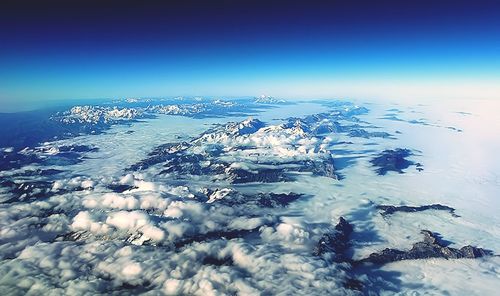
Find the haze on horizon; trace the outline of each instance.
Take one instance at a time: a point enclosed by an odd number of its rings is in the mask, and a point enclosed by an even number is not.
[[[230,97],[266,94],[287,98],[333,98],[340,97],[401,100],[422,99],[500,99],[500,4],[495,1],[420,1],[413,3],[394,1],[358,1],[354,2],[320,1],[309,4],[291,1],[214,2],[184,1],[143,5],[114,1],[103,3],[91,1],[72,2],[60,1],[29,2],[3,1],[0,10],[0,90],[1,112],[9,112],[43,105],[52,100],[129,97],[214,96]]]

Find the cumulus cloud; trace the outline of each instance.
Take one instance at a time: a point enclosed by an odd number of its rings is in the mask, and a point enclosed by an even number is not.
[[[369,217],[356,225],[358,231],[396,231],[399,237],[376,243],[366,242],[358,248],[377,248],[386,243],[403,244],[406,236],[421,220],[399,226],[389,225],[381,218],[361,211],[367,207],[365,192],[360,188],[373,176],[365,165],[341,187],[338,182],[296,170],[299,178],[266,183],[252,182],[234,185],[228,177],[237,170],[258,174],[263,169],[298,169],[303,161],[328,161],[335,153],[337,120],[347,120],[343,114],[357,114],[365,111],[355,106],[342,104],[321,116],[286,120],[273,124],[264,123],[253,118],[229,124],[225,118],[209,121],[219,123],[206,131],[201,121],[175,122],[148,121],[145,125],[116,126],[108,133],[46,143],[42,148],[23,151],[27,155],[35,154],[46,159],[60,155],[63,145],[87,143],[99,148],[101,154],[69,165],[38,163],[0,175],[9,178],[30,169],[59,169],[63,172],[50,177],[30,176],[17,177],[17,182],[46,181],[50,194],[26,201],[0,204],[0,286],[5,294],[66,294],[119,295],[124,294],[209,295],[321,295],[332,293],[343,295],[361,295],[359,291],[345,288],[346,280],[352,276],[348,263],[329,262],[313,254],[313,250],[323,235],[335,231],[332,219],[361,207],[352,217]],[[70,111],[65,118],[74,123],[133,119],[141,115],[127,109],[80,108]],[[163,150],[158,154],[148,154],[159,145],[167,142],[178,143],[179,124],[183,124],[191,137],[184,144],[169,148],[182,169],[174,172],[165,172],[169,167]],[[270,193],[292,192],[305,194],[280,202],[269,202]],[[369,285],[390,285],[385,279],[370,275],[360,278]],[[152,162],[150,166],[135,170],[130,169],[141,157]],[[496,264],[474,267],[478,272],[495,273]],[[210,175],[202,171],[218,165],[223,168]],[[372,183],[368,191],[378,193],[377,188],[387,183]],[[360,141],[359,151],[378,143]],[[169,107],[156,112],[179,112],[185,109]],[[126,142],[136,136],[135,146]],[[7,193],[2,191],[0,197],[5,201]],[[106,161],[110,155],[114,157],[112,163]]]

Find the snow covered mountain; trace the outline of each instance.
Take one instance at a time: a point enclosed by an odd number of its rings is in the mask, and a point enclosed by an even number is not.
[[[385,114],[395,106],[354,104],[344,101],[323,101],[286,103],[250,99],[237,101],[176,98],[168,100],[133,99],[92,106],[76,106],[52,115],[50,123],[78,128],[79,133],[56,129],[49,139],[27,147],[5,146],[0,151],[0,285],[6,294],[40,294],[49,291],[62,294],[169,294],[173,295],[304,294],[376,295],[413,292],[416,283],[423,283],[418,291],[442,294],[489,293],[499,288],[497,279],[500,262],[496,256],[500,251],[494,193],[498,193],[498,182],[484,173],[478,182],[465,172],[479,173],[494,169],[488,165],[477,166],[457,151],[476,135],[461,126],[464,115],[449,112],[458,118],[445,124],[432,117],[432,109],[421,108],[429,114],[428,125],[411,124],[414,106],[397,113],[404,121],[389,120]],[[443,155],[440,146],[454,147],[455,153]],[[451,275],[446,282],[438,274]],[[473,207],[469,201],[474,193],[476,197]]]

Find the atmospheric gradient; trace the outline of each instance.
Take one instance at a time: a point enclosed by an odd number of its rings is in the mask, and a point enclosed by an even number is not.
[[[4,295],[494,295],[500,290],[500,156],[500,118],[500,5],[495,1],[146,1],[5,1],[0,4],[0,287]]]

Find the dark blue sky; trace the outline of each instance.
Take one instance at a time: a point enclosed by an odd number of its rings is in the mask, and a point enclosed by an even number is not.
[[[0,99],[5,102],[42,102],[49,99],[149,96],[201,95],[216,96],[257,95],[263,93],[277,96],[304,97],[369,96],[371,90],[376,97],[401,88],[416,91],[438,85],[461,85],[495,87],[500,81],[500,1],[193,1],[165,2],[147,1],[3,1],[0,7]]]

